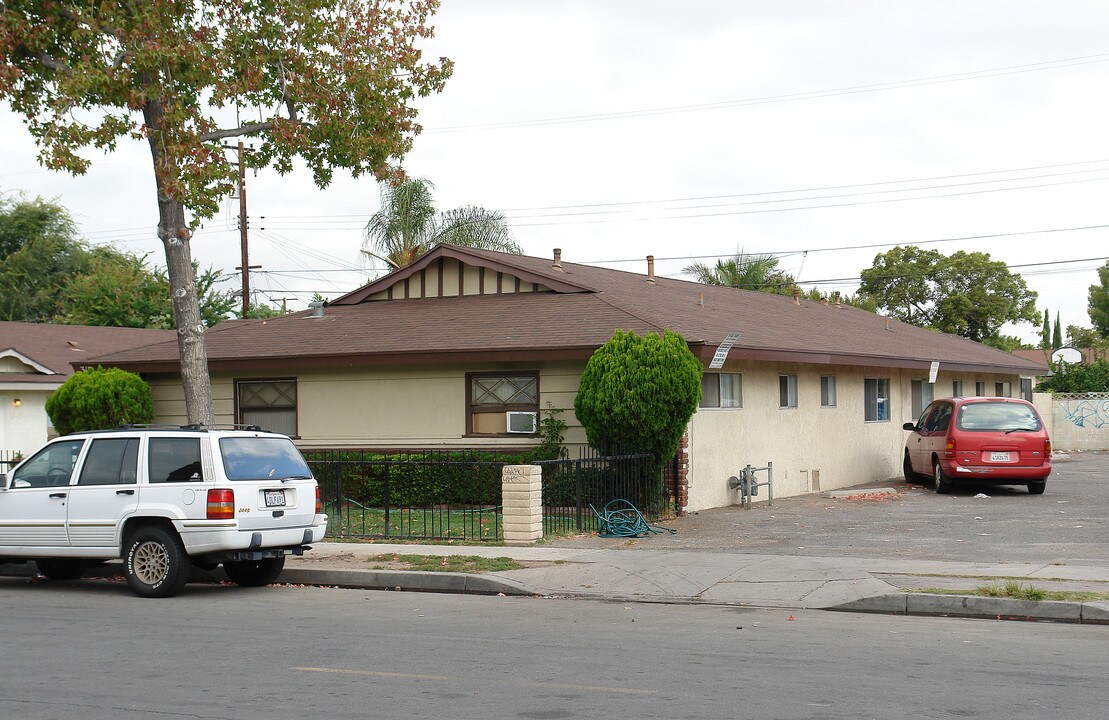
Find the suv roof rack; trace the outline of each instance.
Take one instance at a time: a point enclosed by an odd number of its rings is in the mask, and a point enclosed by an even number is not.
[[[262,432],[270,432],[258,425],[252,424],[191,424],[183,425],[148,423],[123,424],[113,428],[79,431],[66,434],[105,434],[138,430],[184,431],[199,432],[206,432],[210,430],[240,430]]]
[[[218,430],[241,430],[266,432],[261,426],[254,424],[197,424],[180,425],[180,429],[197,431]]]

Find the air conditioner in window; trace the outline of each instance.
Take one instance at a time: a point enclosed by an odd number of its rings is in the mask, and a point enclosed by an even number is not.
[[[528,434],[534,434],[537,430],[537,412],[511,412],[506,412],[507,433]]]

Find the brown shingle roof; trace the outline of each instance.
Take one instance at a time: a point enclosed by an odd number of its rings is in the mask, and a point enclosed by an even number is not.
[[[933,359],[949,369],[1037,373],[1043,366],[956,336],[929,331],[848,306],[839,307],[803,300],[796,306],[792,298],[659,277],[651,284],[640,274],[563,262],[561,272],[551,268],[551,260],[441,245],[423,258],[426,263],[444,255],[507,273],[523,274],[557,290],[550,292],[362,302],[403,276],[398,271],[334,302],[320,319],[303,312],[269,320],[226,321],[207,334],[208,359],[213,369],[248,367],[296,367],[306,365],[347,365],[570,357],[586,357],[618,328],[642,333],[669,328],[682,334],[706,360],[729,332],[742,333],[729,358],[926,368]],[[116,353],[98,359],[102,362],[151,370],[173,370],[178,360],[175,341]]]
[[[54,375],[37,372],[0,374],[0,381],[7,382],[56,383],[63,382],[74,370],[71,363],[80,363],[97,356],[169,339],[176,348],[176,333],[170,330],[46,324],[0,321],[0,351],[11,350],[23,357],[49,369]]]

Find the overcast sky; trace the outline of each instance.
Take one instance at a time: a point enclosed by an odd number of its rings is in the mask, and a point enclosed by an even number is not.
[[[983,251],[1015,268],[1062,324],[1089,325],[1086,296],[1109,252],[1107,115],[1109,110],[1109,4],[1101,0],[825,0],[686,0],[444,0],[427,53],[453,58],[457,68],[442,94],[421,104],[424,130],[404,165],[410,174],[432,180],[440,210],[470,204],[503,211],[526,254],[546,256],[560,246],[564,260],[645,272],[645,255],[656,255],[659,274],[675,276],[695,257],[709,263],[738,251],[782,254],[781,265],[804,286],[852,293],[860,271],[891,245],[917,243],[944,252]],[[377,184],[337,174],[332,187],[318,190],[305,170],[283,177],[268,169],[248,178],[251,263],[263,266],[251,279],[273,301],[301,310],[314,290],[333,297],[368,278],[359,252],[362,226],[379,205]],[[149,157],[145,144],[130,143],[77,179],[39,169],[35,146],[17,117],[0,110],[0,192],[51,197],[72,210],[86,238],[162,258]],[[225,212],[197,233],[192,250],[198,262],[231,272],[239,263],[236,201],[227,200]],[[1033,341],[1039,328],[1026,325],[1005,330]]]

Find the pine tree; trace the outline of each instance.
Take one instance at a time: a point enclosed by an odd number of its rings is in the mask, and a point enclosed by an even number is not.
[[[1052,346],[1053,350],[1063,346],[1061,328],[1059,313],[1057,312],[1053,333]]]
[[[1049,312],[1046,308],[1044,312],[1042,335],[1041,338],[1041,348],[1048,348],[1051,340],[1051,326],[1050,321]]]

